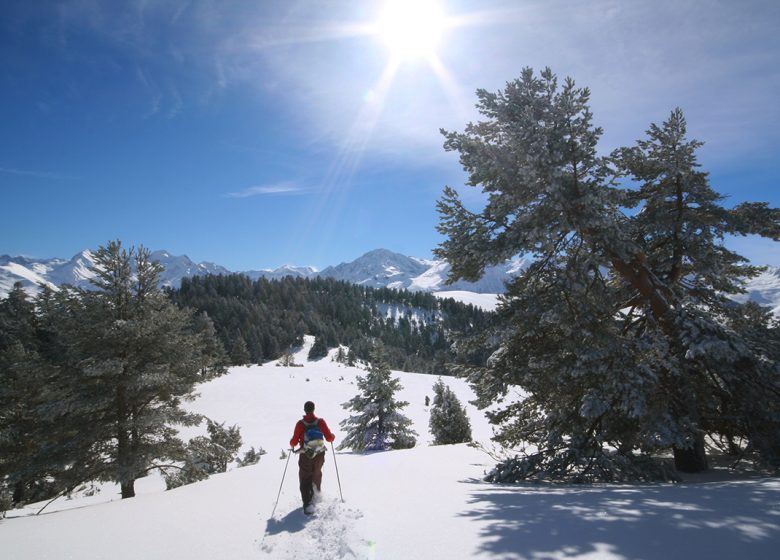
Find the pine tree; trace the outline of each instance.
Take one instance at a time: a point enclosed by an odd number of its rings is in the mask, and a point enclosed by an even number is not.
[[[279,360],[278,365],[285,367],[297,367],[297,364],[295,363],[295,359],[292,348],[288,348],[282,355]]]
[[[225,372],[225,367],[229,361],[223,345],[219,339],[213,322],[206,312],[201,312],[194,315],[193,326],[194,331],[200,335],[204,342],[201,352],[209,358],[206,366],[201,371],[202,380],[205,381],[210,379]]]
[[[325,340],[323,336],[316,336],[314,343],[310,349],[308,355],[308,360],[315,360],[320,359],[327,356],[328,350]]]
[[[6,297],[0,303],[0,349],[5,348],[16,342],[20,343],[27,348],[31,348],[35,343],[36,336],[35,313],[34,305],[29,299],[20,282],[16,282]]]
[[[95,291],[64,289],[54,296],[46,295],[40,305],[54,347],[62,349],[53,357],[59,373],[53,385],[64,397],[57,401],[58,437],[49,451],[69,459],[70,467],[64,472],[77,481],[100,479],[119,482],[123,499],[134,496],[134,481],[154,467],[159,459],[181,459],[184,448],[173,426],[197,423],[199,418],[181,409],[181,401],[191,398],[195,384],[202,379],[201,372],[214,367],[214,341],[209,339],[209,330],[196,329],[193,311],[173,305],[157,287],[161,266],[149,260],[149,251],[143,248],[124,250],[118,240],[94,252]]]
[[[471,441],[471,424],[465,409],[453,391],[439,378],[433,387],[434,394],[433,405],[430,415],[429,428],[431,433],[434,437],[434,445],[442,445],[462,443]]]
[[[240,366],[248,364],[250,362],[251,358],[246,342],[239,332],[233,342],[230,355],[232,365]]]
[[[344,364],[346,363],[346,357],[347,355],[343,347],[339,345],[337,351],[336,355],[335,355],[333,360],[337,363]]]
[[[6,512],[12,508],[14,503],[12,497],[11,493],[4,489],[5,488],[0,487],[0,519],[5,518]]]
[[[42,451],[58,431],[56,419],[48,412],[52,407],[50,403],[57,401],[63,396],[52,390],[50,381],[58,373],[41,354],[42,344],[39,334],[40,326],[33,302],[29,300],[20,283],[16,283],[6,298],[0,302],[0,491],[7,487],[15,504],[45,499],[54,495],[61,489],[61,480],[56,476],[61,467],[57,454]]]
[[[350,448],[358,452],[411,448],[416,444],[416,433],[411,428],[411,421],[399,411],[409,405],[406,401],[395,401],[395,393],[402,388],[398,379],[391,376],[391,371],[384,359],[382,346],[378,346],[373,350],[371,366],[366,376],[357,376],[357,385],[361,393],[342,405],[347,410],[357,412],[339,424],[347,434],[338,449]]]
[[[723,241],[727,234],[757,234],[778,239],[778,210],[769,209],[765,203],[743,203],[730,210],[721,206],[725,198],[711,189],[707,173],[699,169],[696,153],[702,142],[687,139],[687,124],[681,109],[676,108],[662,125],[652,124],[646,133],[647,139],[638,141],[636,147],[617,150],[612,157],[618,170],[640,184],[638,189],[624,191],[628,207],[642,206],[642,210],[631,219],[632,230],[652,271],[678,298],[684,319],[693,324],[705,324],[694,328],[708,332],[708,337],[715,338],[730,355],[724,364],[721,356],[713,359],[710,353],[688,347],[688,379],[679,387],[688,394],[685,412],[699,424],[691,447],[675,446],[674,450],[677,467],[689,471],[703,470],[707,464],[704,445],[704,434],[715,431],[712,419],[722,426],[724,418],[739,418],[733,429],[757,445],[757,432],[778,425],[770,406],[762,412],[754,409],[752,403],[765,389],[772,388],[774,373],[763,366],[767,358],[765,350],[755,347],[750,352],[728,347],[744,343],[744,336],[738,330],[735,337],[721,328],[733,313],[734,303],[728,296],[744,292],[744,279],[757,275],[760,269],[746,264],[748,260],[723,246]],[[637,320],[632,328],[642,334],[647,328],[643,320]],[[778,453],[759,444],[765,457]],[[757,430],[758,423],[766,426]]]
[[[489,196],[482,212],[466,210],[455,190],[447,187],[438,207],[442,218],[438,230],[447,237],[435,253],[452,265],[451,279],[476,280],[486,267],[518,254],[535,255],[535,262],[510,285],[498,312],[504,324],[493,333],[498,342],[486,368],[473,368],[469,374],[482,408],[503,400],[504,406],[489,413],[490,420],[500,427],[496,439],[510,448],[532,444],[538,451],[520,455],[497,468],[494,481],[546,476],[581,480],[667,477],[668,473],[650,455],[673,448],[678,469],[700,470],[706,466],[702,443],[704,434],[717,431],[711,418],[724,418],[729,404],[738,403],[737,427],[768,461],[778,456],[778,433],[778,380],[765,348],[749,347],[739,334],[725,328],[723,292],[739,290],[738,278],[756,272],[722,246],[722,234],[755,234],[780,238],[780,212],[761,203],[740,205],[731,210],[720,207],[693,158],[698,142],[684,139],[684,120],[678,111],[662,127],[651,126],[650,139],[634,149],[619,150],[611,159],[599,158],[595,150],[602,131],[592,125],[588,89],[578,89],[570,78],[559,88],[556,76],[547,68],[538,77],[529,68],[497,94],[478,90],[479,109],[488,120],[467,126],[463,133],[446,132],[445,149],[458,151],[471,186],[479,186]],[[630,175],[644,184],[637,192],[611,187],[616,175]],[[513,386],[523,387],[528,396],[514,403],[506,398]],[[631,215],[624,210],[640,204],[643,211]],[[770,397],[762,401],[755,397],[762,391]]]

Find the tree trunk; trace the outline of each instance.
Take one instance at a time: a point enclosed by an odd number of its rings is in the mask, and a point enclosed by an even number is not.
[[[22,503],[25,497],[25,489],[26,485],[24,481],[17,481],[14,486],[13,495],[12,499],[14,504],[18,504]]]
[[[121,483],[121,495],[122,499],[135,497],[134,480],[129,481]]]
[[[133,497],[135,496],[134,485],[134,477],[130,475],[133,462],[131,443],[131,437],[128,426],[129,422],[129,415],[126,402],[126,389],[121,383],[117,389],[117,448],[116,469],[118,481],[120,482],[122,499]]]
[[[681,338],[679,330],[670,314],[673,309],[674,294],[667,287],[659,283],[645,264],[644,254],[637,253],[633,262],[627,262],[614,254],[611,257],[611,262],[620,275],[650,304],[650,310],[672,346],[682,352]],[[674,448],[675,468],[682,472],[694,473],[708,470],[708,464],[703,434],[697,434],[691,448]],[[683,413],[698,418],[695,396],[691,395],[692,401]]]
[[[708,463],[703,434],[698,434],[696,437],[692,447],[688,448],[679,448],[675,447],[673,450],[674,455],[675,467],[678,471],[689,473],[696,473],[708,470]]]

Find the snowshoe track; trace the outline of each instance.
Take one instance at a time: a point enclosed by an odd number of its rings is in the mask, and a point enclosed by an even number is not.
[[[311,515],[305,515],[299,506],[282,518],[269,520],[265,535],[259,544],[259,550],[270,558],[283,560],[303,558],[362,560],[369,558],[368,542],[355,532],[355,524],[362,516],[362,512],[351,508],[337,500],[322,499],[316,506],[316,512]]]

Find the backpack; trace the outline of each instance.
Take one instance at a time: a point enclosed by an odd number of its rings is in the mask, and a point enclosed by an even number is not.
[[[306,453],[310,455],[316,455],[326,451],[324,435],[319,426],[319,418],[315,418],[312,422],[302,421],[304,425],[304,441],[303,448]]]

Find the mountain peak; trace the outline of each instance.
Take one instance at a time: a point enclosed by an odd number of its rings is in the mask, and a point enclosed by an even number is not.
[[[332,278],[369,287],[389,287],[399,289],[409,288],[412,284],[412,279],[425,272],[427,267],[416,259],[393,252],[386,249],[377,249],[368,252],[350,263],[342,263],[334,267],[328,267],[321,272],[320,276]]]
[[[393,258],[400,257],[407,258],[403,255],[383,248],[379,248],[367,252],[359,258]]]

